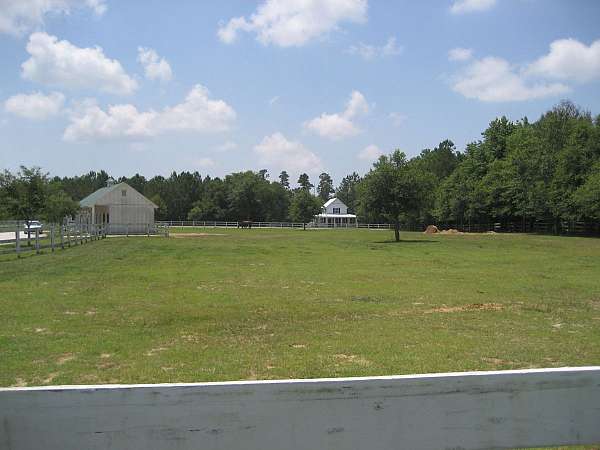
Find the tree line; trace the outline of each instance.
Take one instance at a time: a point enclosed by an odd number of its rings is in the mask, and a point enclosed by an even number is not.
[[[409,158],[399,150],[381,157],[364,177],[355,172],[343,178],[336,187],[329,173],[321,173],[314,187],[308,174],[300,174],[296,188],[290,188],[290,175],[284,170],[273,180],[266,170],[233,173],[222,178],[202,176],[197,172],[174,172],[168,177],[158,176],[148,179],[138,174],[116,180],[126,182],[157,204],[156,220],[202,220],[309,221],[331,195],[337,195],[361,221],[393,223],[397,226],[436,223],[463,225],[467,223],[561,221],[565,220],[600,221],[600,116],[595,117],[566,100],[545,113],[534,123],[525,118],[513,122],[502,116],[491,122],[479,140],[468,144],[463,152],[458,151],[452,141],[446,139],[433,149],[425,149],[417,156]],[[22,168],[16,175],[6,171],[0,175],[0,218],[56,220],[63,214],[72,214],[77,208],[77,201],[105,185],[110,175],[104,171],[71,177],[50,177],[38,168]]]

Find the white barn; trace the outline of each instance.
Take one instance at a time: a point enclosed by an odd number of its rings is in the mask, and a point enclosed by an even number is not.
[[[80,201],[80,218],[84,221],[91,224],[103,224],[108,226],[108,233],[114,234],[135,233],[145,233],[154,228],[154,212],[159,207],[125,182],[115,184],[114,180],[109,180],[107,186],[96,191]]]
[[[328,200],[322,207],[322,212],[315,217],[315,227],[353,227],[357,226],[356,215],[348,213],[348,207],[339,199],[334,197]]]

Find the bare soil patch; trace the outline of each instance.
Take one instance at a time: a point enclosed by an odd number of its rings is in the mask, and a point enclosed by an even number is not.
[[[334,354],[334,358],[341,363],[356,364],[360,366],[367,367],[372,365],[372,362],[358,355]]]
[[[444,230],[440,231],[440,234],[449,235],[462,235],[463,233],[456,229],[447,229],[449,230]]]
[[[495,303],[476,303],[472,304],[457,306],[451,306],[453,307],[444,306],[423,311],[424,314],[439,313],[452,313],[456,312],[479,311],[496,311],[504,309],[503,305]]]

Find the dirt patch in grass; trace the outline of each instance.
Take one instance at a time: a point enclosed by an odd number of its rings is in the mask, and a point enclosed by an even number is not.
[[[71,354],[72,353],[68,353],[61,356],[56,360],[56,364],[58,365],[62,365],[66,363],[75,359],[76,358],[75,355]]]
[[[161,352],[168,350],[168,348],[166,347],[159,347],[151,349],[147,353],[146,351],[146,356],[153,356],[158,353]]]
[[[52,383],[54,379],[58,377],[61,374],[57,372],[52,372],[46,378],[42,380],[42,384],[48,384]]]
[[[339,363],[355,364],[364,367],[372,366],[372,362],[358,355],[335,354],[334,357]]]
[[[14,384],[11,385],[11,387],[25,387],[28,385],[26,381],[22,378],[17,377],[15,380]]]
[[[449,229],[447,230],[443,230],[439,232],[439,234],[446,235],[460,235],[465,234],[456,229]]]
[[[170,233],[169,235],[170,237],[179,238],[193,238],[202,237],[221,236],[227,236],[227,234],[211,233]]]
[[[453,313],[457,312],[478,311],[498,311],[504,309],[503,305],[496,303],[475,303],[471,304],[458,306],[451,306],[453,307],[444,306],[423,311],[424,314],[439,313]]]

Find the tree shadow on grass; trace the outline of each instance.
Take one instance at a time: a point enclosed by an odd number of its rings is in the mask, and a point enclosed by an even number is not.
[[[410,244],[421,244],[434,243],[438,243],[441,241],[433,240],[424,240],[404,239],[400,239],[400,241],[396,241],[392,239],[392,240],[381,241],[377,241],[374,243],[381,244],[401,244],[405,243]]]

